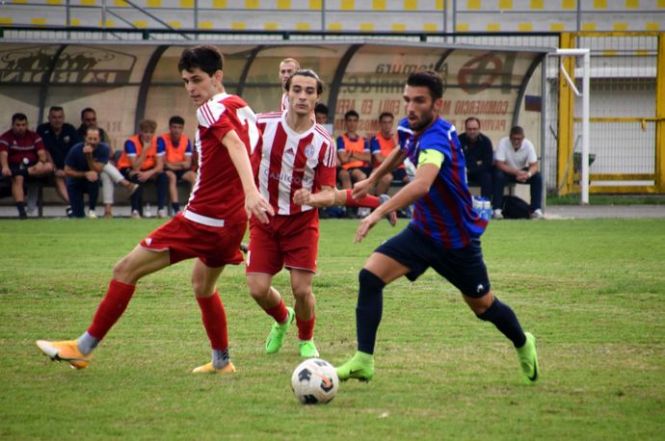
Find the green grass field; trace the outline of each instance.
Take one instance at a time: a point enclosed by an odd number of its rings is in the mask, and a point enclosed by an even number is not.
[[[209,347],[189,285],[190,261],[143,279],[125,315],[98,348],[90,368],[79,372],[49,361],[35,347],[33,340],[74,338],[84,331],[107,285],[113,264],[159,222],[121,220],[0,222],[0,440],[76,439],[81,440],[295,440],[426,440],[466,439],[511,440],[632,440],[663,439],[665,424],[665,224],[662,220],[494,221],[483,238],[483,247],[495,294],[514,308],[524,326],[538,338],[542,377],[536,386],[522,385],[514,349],[490,324],[477,320],[451,286],[429,271],[415,285],[401,280],[385,289],[384,314],[377,347],[375,380],[368,384],[345,382],[330,405],[305,407],[297,403],[290,390],[290,374],[299,361],[294,328],[280,354],[266,356],[262,346],[271,320],[247,296],[242,267],[227,268],[218,286],[228,315],[232,356],[239,373],[229,377],[191,375],[192,368],[209,360]],[[356,221],[323,221],[319,256],[320,274],[315,280],[318,309],[316,339],[323,358],[337,364],[355,351],[355,307],[358,271],[371,250],[395,231],[381,223],[363,244],[352,244]],[[275,279],[288,304],[292,302],[285,273]]]

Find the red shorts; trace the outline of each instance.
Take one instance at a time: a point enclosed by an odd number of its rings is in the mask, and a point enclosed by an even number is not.
[[[239,248],[246,229],[246,223],[226,225],[222,227],[212,227],[185,219],[182,212],[152,232],[139,244],[143,247],[153,251],[169,251],[171,264],[187,259],[198,257],[208,267],[216,268],[229,264],[239,264],[244,260]]]
[[[297,269],[315,272],[318,251],[319,225],[318,210],[314,209],[305,212],[286,216],[277,215],[272,217],[269,224],[262,224],[253,218],[250,221],[250,238],[246,272],[250,273],[254,272],[274,275],[284,267],[291,269]]]

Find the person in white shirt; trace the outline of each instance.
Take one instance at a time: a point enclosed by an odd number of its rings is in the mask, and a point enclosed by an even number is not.
[[[524,129],[518,125],[511,128],[509,137],[501,139],[495,152],[495,173],[493,206],[495,218],[503,218],[502,208],[504,187],[508,183],[530,184],[530,201],[531,218],[538,219],[543,218],[542,205],[542,177],[539,171],[537,155],[533,143],[525,138]]]

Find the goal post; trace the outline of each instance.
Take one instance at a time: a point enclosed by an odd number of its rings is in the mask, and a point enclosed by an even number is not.
[[[590,70],[591,66],[590,55],[590,49],[586,48],[578,49],[558,49],[554,52],[549,53],[547,57],[557,57],[559,61],[559,72],[569,87],[571,92],[582,99],[582,106],[581,155],[580,174],[581,204],[589,204],[589,189],[590,181],[589,177],[590,127]],[[582,58],[582,89],[578,89],[575,82],[575,72],[569,72],[563,60],[566,57],[573,57],[577,59]],[[570,99],[568,106],[564,105],[559,105],[559,121],[567,121],[569,133],[573,131],[572,123],[575,111],[574,100]],[[565,150],[571,152],[567,157],[567,161],[572,160],[574,152],[574,143]],[[558,176],[572,181],[572,174]],[[559,137],[560,149],[561,143],[570,142],[570,139],[563,139]],[[562,97],[560,92],[559,97],[560,102],[568,98]]]

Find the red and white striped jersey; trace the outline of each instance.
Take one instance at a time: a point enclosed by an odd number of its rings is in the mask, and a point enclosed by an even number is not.
[[[234,130],[247,148],[248,156],[255,149],[259,139],[259,132],[256,125],[256,116],[247,103],[238,96],[222,93],[216,95],[197,109],[198,131],[196,140],[199,156],[199,163],[197,177],[190,196],[186,210],[195,213],[188,218],[210,226],[222,226],[226,223],[233,224],[247,221],[244,205],[244,193],[239,176],[227,150],[221,141],[229,131]]]
[[[298,189],[305,188],[316,194],[324,185],[334,187],[336,183],[336,168],[335,163],[336,151],[334,143],[324,127],[314,124],[308,131],[299,134],[293,131],[286,123],[286,113],[273,112],[258,115],[258,126],[263,135],[252,157],[258,189],[269,202],[278,215],[289,215],[312,209],[312,206],[300,206],[293,203],[293,195]]]

